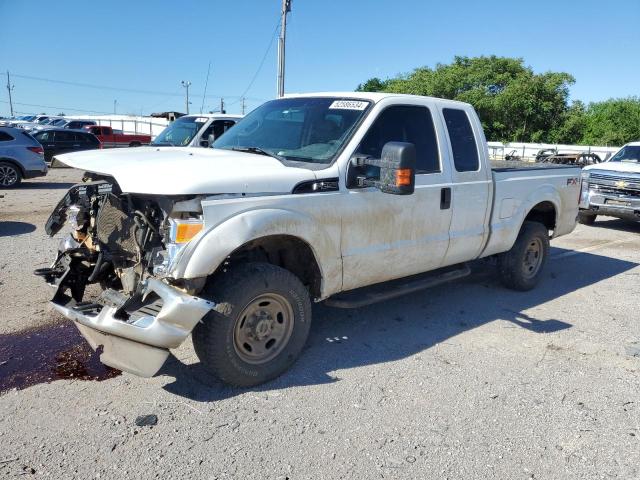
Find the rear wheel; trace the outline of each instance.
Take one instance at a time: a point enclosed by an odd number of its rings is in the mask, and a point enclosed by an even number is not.
[[[578,217],[578,221],[580,224],[589,225],[593,225],[596,219],[597,215],[595,214],[584,212],[579,212]]]
[[[218,303],[223,302],[231,305],[231,314],[223,315],[213,311],[206,315],[193,331],[192,337],[196,354],[205,367],[225,382],[238,386],[246,387],[260,384],[279,376],[295,362],[305,344],[311,324],[311,305],[308,292],[298,278],[290,272],[277,266],[265,263],[249,263],[239,265],[215,278],[200,295]]]
[[[140,147],[141,145],[141,143],[136,141],[129,143],[129,147]]]
[[[0,162],[0,188],[11,188],[16,186],[20,184],[22,177],[20,170],[16,166],[11,163],[7,162]]]
[[[502,283],[507,287],[515,290],[524,291],[530,290],[535,287],[539,280],[548,256],[549,248],[549,237],[547,228],[542,223],[526,221],[522,227],[515,243],[511,249],[499,256],[499,270]]]

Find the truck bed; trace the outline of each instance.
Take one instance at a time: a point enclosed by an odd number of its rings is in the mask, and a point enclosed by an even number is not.
[[[569,165],[546,163],[540,163],[520,161],[491,160],[490,162],[492,170],[497,172],[518,171],[545,170],[559,169],[576,168],[576,165]]]

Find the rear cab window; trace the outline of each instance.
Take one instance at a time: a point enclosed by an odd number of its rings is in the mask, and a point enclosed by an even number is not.
[[[455,169],[459,172],[479,171],[479,158],[477,144],[470,121],[466,112],[462,109],[444,108],[443,114],[451,145]]]

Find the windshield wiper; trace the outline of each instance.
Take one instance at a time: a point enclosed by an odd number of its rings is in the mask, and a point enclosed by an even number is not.
[[[236,151],[252,153],[269,156],[283,162],[284,158],[283,157],[267,151],[259,147],[232,147],[231,150]]]

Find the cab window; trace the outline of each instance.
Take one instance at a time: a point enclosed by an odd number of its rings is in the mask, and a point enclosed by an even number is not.
[[[413,143],[416,149],[416,174],[437,173],[441,171],[440,158],[435,128],[431,112],[426,106],[406,106],[392,106],[381,112],[366,134],[356,151],[360,155],[367,155],[373,158],[380,158],[384,145],[388,142],[395,141]]]
[[[453,156],[455,169],[459,172],[476,171],[479,169],[479,162],[477,145],[467,113],[463,110],[458,109],[444,108],[443,113],[447,130],[449,134]]]

